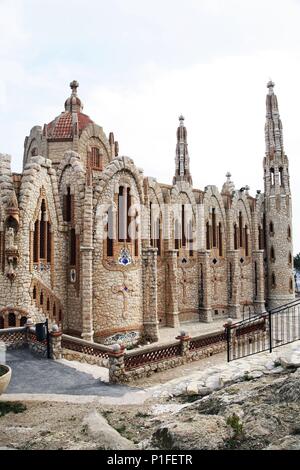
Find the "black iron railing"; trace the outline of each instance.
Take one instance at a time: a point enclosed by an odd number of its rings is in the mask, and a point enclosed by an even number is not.
[[[225,325],[227,342],[227,362],[237,359],[265,351],[271,351],[275,348],[295,341],[300,340],[300,299],[298,298],[292,302],[282,305],[267,312],[262,313],[236,323],[228,323]]]

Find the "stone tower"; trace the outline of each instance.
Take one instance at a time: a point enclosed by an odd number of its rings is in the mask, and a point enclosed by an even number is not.
[[[274,83],[270,80],[267,85],[268,91],[266,102],[266,118],[265,131],[266,153],[264,160],[264,174],[265,208],[264,224],[265,236],[265,253],[267,269],[267,296],[268,308],[272,308],[286,303],[294,299],[293,260],[292,233],[292,212],[291,195],[289,177],[289,165],[287,156],[285,155],[283,141],[282,124],[279,113],[277,97],[274,93]]]
[[[184,124],[184,117],[180,114],[179,120],[180,124],[177,130],[177,140],[175,162],[175,175],[173,179],[173,183],[175,186],[176,182],[185,181],[192,185],[192,178],[190,172],[190,166],[188,150],[187,137],[187,130]]]

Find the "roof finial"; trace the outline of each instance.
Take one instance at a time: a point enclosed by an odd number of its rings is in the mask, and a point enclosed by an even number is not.
[[[79,82],[75,80],[74,80],[70,83],[70,87],[72,90],[72,95],[77,95],[77,89],[79,86]]]
[[[230,172],[227,172],[226,175],[227,181],[230,182],[230,180],[231,176],[232,176]]]
[[[267,84],[267,88],[269,89],[269,94],[273,94],[274,93],[274,89],[275,83],[270,79],[272,78],[270,78]]]

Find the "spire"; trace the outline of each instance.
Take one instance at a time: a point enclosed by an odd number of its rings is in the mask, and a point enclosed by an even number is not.
[[[187,130],[184,124],[184,119],[183,115],[179,115],[179,126],[177,130],[177,140],[175,162],[175,175],[173,179],[173,184],[179,181],[185,181],[192,185],[192,178],[190,174],[189,161],[188,149],[187,138]]]
[[[275,84],[271,79],[267,84],[268,92],[266,99],[266,118],[265,131],[266,151],[266,155],[272,158],[276,155],[281,155],[284,153],[283,142],[282,124],[280,118],[277,98],[274,92],[274,88]]]
[[[65,110],[71,112],[81,112],[83,109],[83,105],[80,99],[77,94],[77,89],[79,85],[78,81],[74,80],[70,83],[70,87],[72,91],[71,96],[66,100],[65,105]]]

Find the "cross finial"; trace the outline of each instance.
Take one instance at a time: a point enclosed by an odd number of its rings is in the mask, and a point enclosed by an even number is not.
[[[273,91],[275,84],[271,79],[270,79],[267,84],[267,88],[269,89],[269,94],[273,94],[274,93],[274,89]]]
[[[73,95],[77,95],[77,89],[79,86],[79,85],[78,81],[74,80],[70,83],[70,88],[72,89],[72,93]]]

